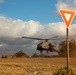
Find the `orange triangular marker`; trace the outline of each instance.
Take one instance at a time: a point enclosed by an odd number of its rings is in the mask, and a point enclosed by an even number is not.
[[[66,27],[69,27],[71,22],[72,22],[73,18],[74,18],[75,12],[74,11],[66,10],[60,10],[60,13],[66,25]]]

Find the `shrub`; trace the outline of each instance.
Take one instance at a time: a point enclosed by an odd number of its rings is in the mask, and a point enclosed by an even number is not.
[[[60,67],[62,68],[57,68],[53,74],[56,75],[76,75],[76,69],[72,68],[69,68],[68,73],[67,72],[67,67]]]
[[[19,52],[15,53],[15,56],[18,57],[27,57],[27,56],[21,49]]]
[[[7,58],[7,56],[6,55],[2,55],[1,58]]]

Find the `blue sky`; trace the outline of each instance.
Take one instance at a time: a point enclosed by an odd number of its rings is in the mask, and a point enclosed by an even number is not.
[[[62,21],[61,17],[58,15],[56,15],[57,7],[56,6],[59,1],[63,1],[67,3],[67,0],[2,0],[5,2],[1,3],[0,4],[0,15],[1,15],[14,19],[20,19],[26,21],[32,20],[37,21],[38,21],[43,24],[45,24],[53,22],[58,22]],[[73,20],[73,24],[75,21],[76,20]],[[70,1],[71,3],[71,0]]]
[[[5,2],[0,4],[0,14],[13,19],[21,19],[25,21],[33,20],[38,21],[43,24],[49,23],[52,22],[58,22],[59,18],[58,20],[58,16],[55,15],[56,7],[57,0],[6,0]]]

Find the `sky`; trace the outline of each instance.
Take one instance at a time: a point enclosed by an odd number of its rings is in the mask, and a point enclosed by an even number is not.
[[[9,0],[4,0],[6,1],[3,0],[4,2],[0,4],[0,8],[1,12],[2,15],[13,19],[20,19],[24,21],[26,21],[33,20],[38,21],[43,24],[49,23],[50,22],[54,22],[52,21],[56,22],[58,20],[56,20],[54,15],[56,14],[54,14],[55,10],[56,9],[54,4],[58,3],[57,2],[56,0],[53,1],[49,0],[45,1],[47,0],[21,0],[23,1],[19,0],[20,1],[16,0],[11,0],[13,1]],[[52,16],[52,20],[51,18]]]
[[[22,36],[33,37],[46,38],[50,38],[54,36],[56,36],[65,37],[66,33],[66,28],[64,23],[61,17],[59,12],[61,9],[70,10],[76,11],[76,0],[0,0],[0,54],[11,54],[16,52],[20,50],[22,50],[28,54],[29,55],[30,55],[36,52],[38,53],[40,52],[36,50],[36,46],[40,41],[35,40],[23,39],[18,39],[21,38]],[[76,26],[76,16],[75,16],[72,23],[71,24],[70,29],[69,27],[70,36],[74,38],[76,37],[76,32],[75,34]],[[59,41],[52,41],[51,39],[52,42],[56,43]],[[53,54],[55,53],[50,53],[50,55]]]

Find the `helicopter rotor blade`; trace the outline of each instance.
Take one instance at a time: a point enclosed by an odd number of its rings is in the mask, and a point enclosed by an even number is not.
[[[57,38],[58,37],[60,36],[54,36],[54,37],[47,39],[49,40],[53,40]]]
[[[21,37],[24,38],[31,39],[42,40],[46,40],[41,38],[36,38],[28,37]]]
[[[29,37],[21,37],[24,38],[30,39],[41,40],[46,40],[46,39],[41,38],[37,38]],[[54,36],[54,37],[47,39],[48,40],[57,40],[55,38],[59,37],[58,36]]]
[[[61,37],[57,37],[59,38],[49,39],[52,40],[66,40],[66,38]]]

